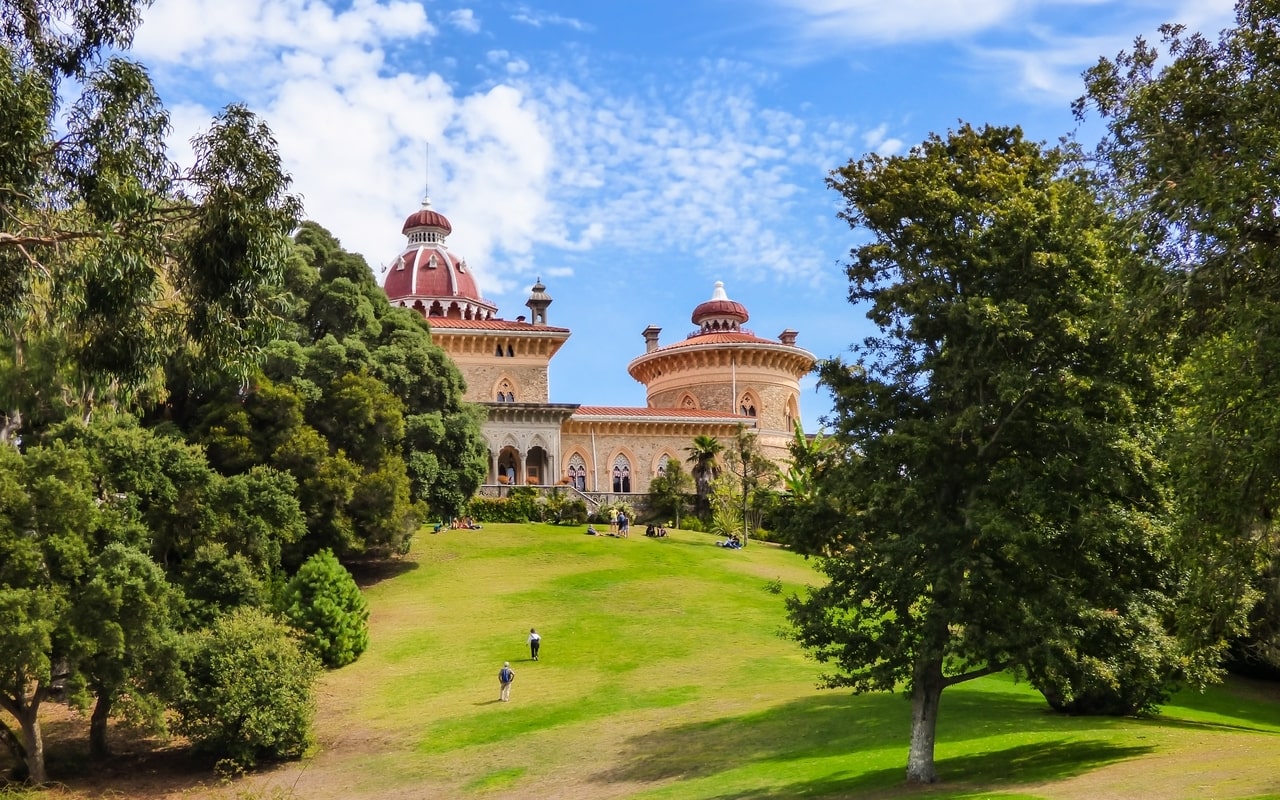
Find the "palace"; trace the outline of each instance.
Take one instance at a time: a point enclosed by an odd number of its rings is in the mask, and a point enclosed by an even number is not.
[[[608,407],[549,402],[548,381],[549,362],[572,334],[568,328],[549,326],[547,311],[553,300],[538,279],[526,303],[530,313],[511,320],[499,318],[497,306],[483,298],[465,261],[449,251],[445,242],[453,226],[424,199],[423,206],[404,221],[405,247],[388,268],[384,288],[392,304],[414,309],[428,320],[434,342],[451,356],[467,381],[466,399],[483,405],[489,413],[482,432],[489,446],[489,484],[569,485],[585,493],[647,493],[650,480],[673,458],[685,463],[686,449],[696,436],[707,435],[729,441],[743,424],[755,431],[765,455],[783,462],[799,416],[799,380],[814,367],[815,356],[795,345],[796,330],[784,330],[776,340],[761,338],[741,326],[749,320],[747,308],[727,297],[723,284],[717,281],[711,298],[695,307],[690,318],[697,329],[683,340],[660,346],[660,329],[651,325],[643,331],[644,352],[628,364],[629,374],[646,387],[647,401],[644,407]]]

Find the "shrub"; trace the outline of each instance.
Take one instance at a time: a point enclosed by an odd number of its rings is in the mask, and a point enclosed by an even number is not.
[[[751,538],[758,541],[785,544],[787,540],[783,532],[771,530],[764,528],[757,528],[751,532]]]
[[[191,739],[195,748],[247,768],[261,761],[298,757],[311,745],[315,705],[313,683],[320,670],[319,662],[297,642],[290,627],[256,609],[242,607],[218,619],[212,627],[189,636],[184,661],[188,684],[175,705],[179,715],[176,730]]]
[[[519,523],[528,521],[527,510],[505,498],[473,498],[468,507],[468,513],[476,522],[502,522]]]
[[[680,526],[682,529],[695,532],[701,532],[705,530],[704,524],[702,522],[697,516],[690,516],[681,519]]]
[[[282,605],[285,616],[300,633],[303,644],[328,667],[335,668],[354,662],[368,647],[368,605],[355,581],[330,550],[326,549],[310,557],[288,583],[283,592]]]
[[[543,511],[546,506],[538,504],[539,494],[535,489],[526,486],[516,488],[511,491],[508,500],[521,518],[516,521],[543,521]]]
[[[579,498],[574,498],[563,502],[560,507],[561,522],[565,524],[585,524],[588,520],[588,511],[586,502]]]

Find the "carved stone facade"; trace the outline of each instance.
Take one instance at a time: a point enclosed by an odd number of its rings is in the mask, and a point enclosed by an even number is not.
[[[434,341],[454,359],[467,382],[466,398],[488,408],[483,434],[489,446],[489,484],[567,485],[585,493],[616,494],[644,493],[670,457],[685,462],[689,444],[699,434],[730,440],[742,425],[755,431],[765,454],[783,462],[799,411],[799,379],[813,368],[815,357],[795,345],[796,331],[784,330],[777,339],[763,339],[740,326],[750,318],[745,307],[727,297],[722,283],[717,282],[711,299],[695,307],[691,319],[697,329],[683,340],[662,347],[659,329],[651,325],[642,332],[646,350],[628,365],[629,374],[646,386],[647,405],[643,407],[602,407],[550,402],[547,375],[550,361],[570,335],[570,330],[547,325],[547,310],[552,301],[540,279],[532,288],[527,304],[531,314],[507,321],[497,316],[497,307],[481,297],[462,260],[449,253],[444,243],[452,225],[427,202],[405,221],[406,247],[390,269],[385,285],[390,302],[422,312],[431,328]]]

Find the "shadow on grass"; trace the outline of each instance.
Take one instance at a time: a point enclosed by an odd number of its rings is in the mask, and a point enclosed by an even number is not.
[[[715,796],[716,800],[788,800],[795,797],[862,798],[891,798],[934,795],[950,797],[991,797],[991,792],[1016,791],[1019,785],[1065,779],[1117,762],[1148,754],[1153,748],[1120,746],[1100,741],[1068,741],[1023,745],[997,751],[938,760],[936,767],[944,782],[926,786],[906,784],[905,767],[873,770],[856,774],[847,769],[839,774],[765,789],[752,789]]]
[[[909,740],[910,705],[897,695],[829,695],[799,699],[762,713],[673,727],[631,738],[626,744],[628,762],[590,777],[599,784],[695,780],[746,767],[803,760],[836,759],[841,766],[807,781],[723,796],[727,798],[785,798],[801,796],[900,796],[934,789],[905,787],[904,779]],[[1057,780],[1151,752],[1153,748],[1118,745],[1098,740],[1057,738],[1053,741],[1011,745],[1002,749],[938,759],[937,766],[949,792],[968,786],[996,787]],[[972,693],[984,695],[956,698],[949,709],[955,723],[938,732],[940,746],[959,741],[1045,729],[1051,737],[1061,718],[1032,711],[1022,697],[996,693]],[[900,751],[900,766],[881,768],[886,751]],[[867,764],[867,769],[856,769],[860,760]],[[980,722],[970,728],[961,722]],[[1063,733],[1076,731],[1068,725]]]
[[[354,561],[344,564],[352,575],[357,584],[362,590],[367,589],[385,580],[391,579],[418,569],[418,563],[402,559],[371,559]]]

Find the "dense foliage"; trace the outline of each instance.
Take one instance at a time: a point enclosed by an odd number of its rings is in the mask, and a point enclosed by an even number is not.
[[[872,236],[852,252],[850,300],[866,304],[881,334],[864,341],[855,364],[832,360],[821,367],[821,380],[836,396],[832,447],[812,455],[811,498],[798,509],[792,543],[816,557],[829,582],[789,604],[798,639],[819,658],[838,667],[827,682],[861,691],[906,688],[913,702],[909,780],[934,781],[933,746],[939,699],[944,687],[1010,666],[1025,669],[1037,685],[1067,699],[1102,685],[1116,690],[1136,659],[1155,659],[1138,703],[1158,698],[1176,657],[1162,624],[1173,611],[1154,440],[1159,384],[1150,344],[1128,322],[1123,280],[1132,263],[1122,235],[1066,152],[1029,143],[1017,128],[961,128],[945,137],[932,136],[904,157],[868,156],[833,173],[829,183],[846,199],[844,218]]]
[[[1200,638],[1212,664],[1246,625],[1250,631],[1242,649],[1247,656],[1280,667],[1280,541],[1275,522],[1280,505],[1280,385],[1273,368],[1280,356],[1280,172],[1275,142],[1280,135],[1280,4],[1272,0],[1240,0],[1236,5],[1236,24],[1214,40],[1170,25],[1162,28],[1162,49],[1138,39],[1131,51],[1101,61],[1085,75],[1086,93],[1075,106],[1079,115],[1095,109],[1109,126],[1098,151],[1110,197],[1165,269],[1148,287],[1145,319],[1165,336],[1178,363],[1177,423],[1168,441],[1178,513],[1179,553],[1189,589],[1198,597],[1179,611],[1183,634]]]
[[[236,473],[264,464],[293,475],[307,522],[307,536],[286,554],[286,563],[294,566],[325,547],[340,556],[357,553],[382,554],[402,552],[412,533],[427,519],[458,516],[486,473],[488,456],[478,431],[483,411],[462,401],[464,388],[459,371],[431,341],[425,322],[408,310],[391,307],[362,258],[344,251],[327,231],[308,222],[299,230],[287,280],[294,300],[285,336],[269,346],[261,373],[246,388],[229,387],[207,399],[195,392],[181,403],[188,410],[178,419],[208,451],[211,461],[223,472]]]
[[[35,1],[0,5],[0,93],[5,111],[0,129],[0,325],[0,441],[13,441],[23,427],[37,430],[66,416],[85,416],[102,405],[131,405],[158,393],[160,369],[170,359],[181,358],[202,382],[237,381],[247,374],[279,321],[285,248],[300,213],[268,128],[242,106],[229,106],[193,144],[195,163],[183,173],[169,160],[164,143],[169,119],[143,67],[122,57],[103,57],[102,48],[128,46],[141,6],[122,0]]]
[[[259,762],[301,756],[313,742],[312,726],[315,710],[313,681],[320,669],[319,662],[294,638],[293,629],[257,609],[242,608],[220,617],[211,628],[192,634],[186,645],[184,669],[188,680],[176,707],[180,715],[176,729],[190,738],[198,749],[221,756],[244,768]]]

